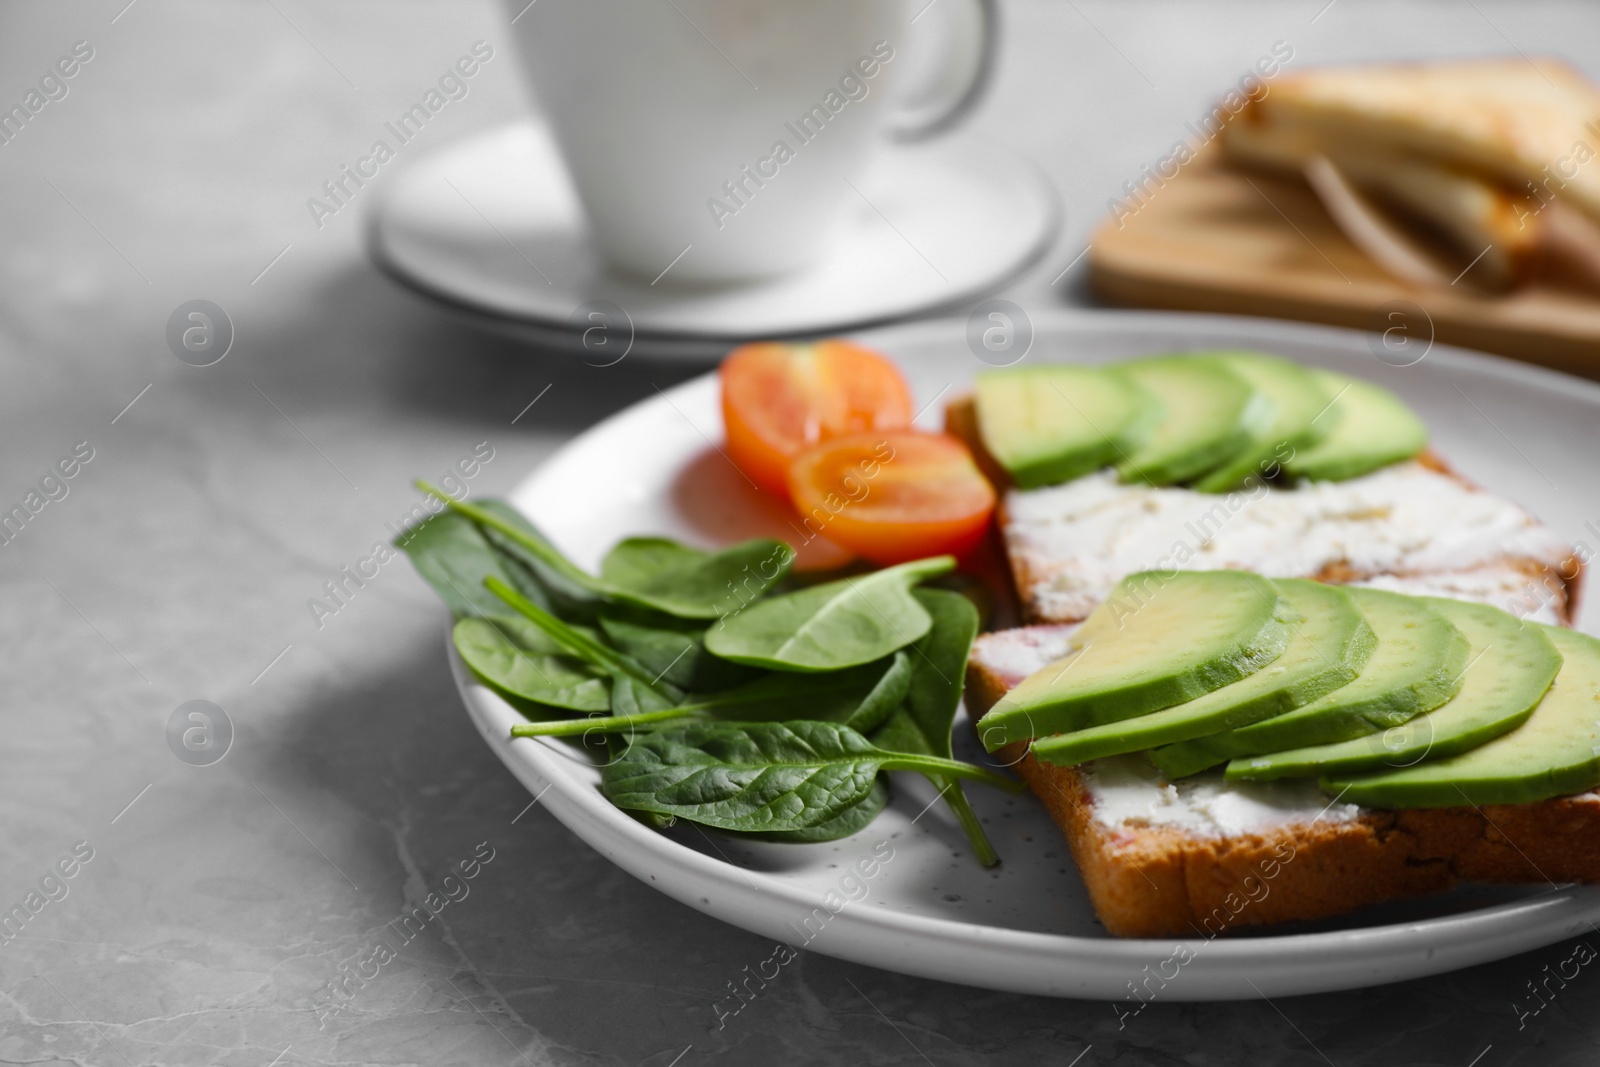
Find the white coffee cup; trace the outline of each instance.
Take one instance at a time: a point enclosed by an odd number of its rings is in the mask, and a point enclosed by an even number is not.
[[[910,140],[941,131],[971,103],[985,79],[994,40],[992,0],[537,0],[505,0],[510,29],[538,104],[547,117],[589,219],[596,246],[610,268],[661,284],[719,284],[770,277],[818,262],[846,206],[862,200],[861,181],[873,156],[891,135]]]

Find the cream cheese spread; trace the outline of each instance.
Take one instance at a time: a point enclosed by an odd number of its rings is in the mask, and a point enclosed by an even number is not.
[[[1330,801],[1311,780],[1287,780],[1257,783],[1227,782],[1218,771],[1169,782],[1141,756],[1121,756],[1093,761],[1082,768],[1092,816],[1101,825],[1110,829],[1168,827],[1201,837],[1229,837],[1260,832],[1287,825],[1348,822],[1361,814],[1357,805]]]
[[[1077,630],[1077,624],[1028,626],[985,634],[978,637],[974,646],[974,660],[980,657],[985,668],[1001,679],[1009,689],[1045,666],[1063,658],[1072,650],[1071,637]]]
[[[1558,611],[1563,602],[1546,583],[1510,564],[1492,564],[1478,569],[1403,575],[1384,575],[1349,584],[1386,590],[1409,595],[1434,596],[1480,602],[1504,609],[1526,620],[1553,625],[1563,625],[1563,620]]]
[[[1571,556],[1571,546],[1519,506],[1413,461],[1343,482],[1316,482],[1285,489],[1258,488],[1227,494],[1209,494],[1181,488],[1123,485],[1108,470],[1058,486],[1006,494],[1004,529],[1008,553],[1018,574],[1029,578],[1021,592],[1036,620],[1065,621],[1084,618],[1125,575],[1148,569],[1248,569],[1273,577],[1311,577],[1337,564],[1363,576],[1453,573],[1502,568],[1491,593],[1503,593],[1507,558],[1531,559],[1555,568]]]

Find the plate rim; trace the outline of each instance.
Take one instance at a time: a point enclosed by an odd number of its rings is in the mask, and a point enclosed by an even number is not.
[[[1305,995],[1420,978],[1536,949],[1590,928],[1600,916],[1600,887],[1562,885],[1528,897],[1442,916],[1348,929],[1217,939],[1091,937],[1023,930],[934,916],[846,907],[828,923],[846,932],[810,949],[832,956],[923,977],[1009,992],[1088,999],[1125,999],[1122,986],[1153,962],[1169,958],[1178,944],[1188,945],[1205,974],[1162,998],[1173,1002],[1249,999],[1239,986],[1270,971],[1275,995]],[[558,797],[550,812],[578,837],[624,870],[684,904],[752,932],[771,935],[771,926],[748,915],[776,897],[805,915],[822,903],[776,876],[718,860],[649,829],[605,801],[595,789],[563,787],[563,769],[550,761],[567,759],[538,740],[509,738],[509,724],[520,716],[472,677],[446,640],[453,678],[474,723],[500,759],[529,787]],[[1256,335],[1265,347],[1278,337],[1291,344],[1347,351],[1372,335],[1359,330],[1278,320],[1189,312],[1061,308],[1034,316],[1035,333],[1125,333],[1156,328],[1154,332]],[[714,384],[715,375],[706,373],[628,406],[572,438],[540,463],[509,495],[514,502],[538,495],[540,484],[585,447],[651,407],[666,407]],[[1600,385],[1562,372],[1438,343],[1426,355],[1501,379],[1581,398],[1600,408]],[[890,347],[901,334],[958,335],[964,324],[951,317],[897,323],[858,340]],[[697,887],[663,882],[650,863],[662,864]],[[1041,980],[1035,973],[1042,962],[1056,966],[1056,978]],[[940,953],[961,953],[959,967],[938,965]],[[886,960],[881,948],[886,937],[902,951]],[[1008,975],[996,960],[1024,961]],[[1316,957],[1315,975],[1302,963]]]

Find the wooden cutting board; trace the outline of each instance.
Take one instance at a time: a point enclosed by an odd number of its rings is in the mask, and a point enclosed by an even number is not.
[[[1472,289],[1465,279],[1450,287],[1421,287],[1399,282],[1379,270],[1341,234],[1308,187],[1297,181],[1224,167],[1215,151],[1207,151],[1146,197],[1142,206],[1124,200],[1132,212],[1106,223],[1093,238],[1090,251],[1091,283],[1099,297],[1116,304],[1255,315],[1313,321],[1374,331],[1401,329],[1412,341],[1424,341],[1430,331],[1438,342],[1476,348],[1600,379],[1600,295],[1537,284],[1505,296]]]

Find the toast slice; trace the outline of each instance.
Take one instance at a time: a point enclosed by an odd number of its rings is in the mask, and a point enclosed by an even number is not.
[[[1365,905],[1446,890],[1460,880],[1508,883],[1600,882],[1600,793],[1528,804],[1389,812],[1364,809],[1323,796],[1308,782],[1226,783],[1218,773],[1168,783],[1140,756],[1115,757],[1072,768],[1043,764],[1016,745],[1001,753],[1044,804],[1065,835],[1096,912],[1109,932],[1124,937],[1193,936],[1209,938],[1247,926],[1328,917]],[[1063,655],[1075,625],[1028,626],[978,637],[968,667],[965,704],[974,721],[1022,679]]]
[[[1514,57],[1322,68],[1281,75],[1223,131],[1223,145],[1232,159],[1299,172],[1311,154],[1322,153],[1337,161],[1387,156],[1429,160],[1449,170],[1489,179],[1539,204],[1559,197],[1577,204],[1590,218],[1600,221],[1600,169],[1586,166],[1600,148],[1600,91],[1570,66],[1557,60]]]
[[[1060,623],[1081,621],[1129,574],[1152,569],[1247,569],[1272,577],[1298,577],[1481,601],[1537,621],[1570,625],[1575,618],[1583,561],[1563,539],[1520,507],[1470,483],[1429,452],[1417,459],[1347,481],[1211,494],[1180,488],[1120,484],[1110,470],[1036,490],[1005,489],[998,517],[1008,560],[1027,622]],[[984,452],[971,397],[961,397],[946,407],[946,429],[968,442],[986,473],[1004,487],[1004,474]]]
[[[1590,287],[1600,282],[1600,174],[1587,165],[1600,150],[1600,91],[1572,68],[1558,61],[1517,58],[1319,68],[1283,76],[1221,128],[1222,150],[1234,164],[1305,176],[1346,235],[1389,273],[1404,280],[1443,285],[1467,276],[1470,284],[1497,292],[1514,288],[1542,274]],[[1395,229],[1384,218],[1398,218],[1411,225]]]

